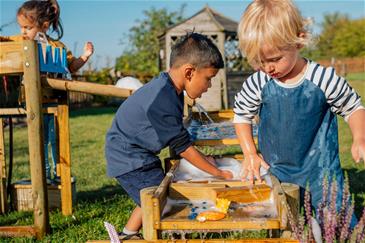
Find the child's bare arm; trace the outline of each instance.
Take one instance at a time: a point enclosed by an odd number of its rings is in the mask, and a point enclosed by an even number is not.
[[[71,73],[77,72],[88,60],[91,55],[92,55],[94,51],[94,47],[92,43],[91,42],[87,42],[86,44],[85,42],[84,50],[83,54],[78,58],[73,60],[70,64],[69,62],[69,69]]]
[[[253,139],[252,132],[252,125],[247,123],[236,123],[235,126],[236,133],[240,143],[240,145],[244,155],[244,160],[242,164],[241,176],[244,178],[248,177],[250,183],[253,183],[254,175],[260,183],[261,182],[260,173],[260,167],[262,166],[268,170],[269,166],[257,152],[255,144]]]
[[[221,170],[216,167],[208,161],[206,159],[201,153],[192,146],[189,146],[185,151],[180,154],[180,156],[184,158],[192,164],[198,168],[212,175],[217,177],[221,177],[225,179],[232,179],[233,176],[231,172]]]
[[[352,133],[353,139],[353,144],[351,150],[353,158],[358,164],[362,158],[363,161],[365,166],[365,109],[361,108],[353,112],[350,116],[348,122]]]

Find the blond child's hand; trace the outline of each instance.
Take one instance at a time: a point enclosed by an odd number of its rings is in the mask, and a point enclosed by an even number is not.
[[[87,61],[89,57],[93,54],[94,50],[94,46],[93,46],[92,42],[86,42],[84,46],[84,51],[82,55],[83,56],[81,56],[84,61]]]
[[[233,178],[233,175],[230,171],[226,170],[221,170],[220,177],[224,178],[224,179],[228,180]]]
[[[356,163],[360,163],[361,159],[364,163],[365,166],[365,139],[357,139],[359,140],[354,140],[351,150],[352,156]]]
[[[242,164],[241,172],[240,173],[242,180],[246,180],[246,178],[249,180],[250,184],[254,184],[254,178],[255,176],[259,183],[260,181],[261,183],[260,168],[261,166],[265,168],[265,169],[269,169],[271,167],[263,160],[262,156],[255,153],[255,154],[244,155],[244,160]]]

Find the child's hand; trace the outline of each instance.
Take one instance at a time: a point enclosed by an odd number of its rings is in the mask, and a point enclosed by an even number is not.
[[[82,56],[81,56],[86,62],[88,58],[92,55],[94,51],[94,47],[92,43],[90,42],[86,42],[88,43],[85,43],[84,47],[84,51]]]
[[[255,154],[246,155],[244,156],[244,160],[242,164],[242,168],[240,173],[243,181],[244,181],[247,177],[251,185],[254,183],[254,176],[261,184],[260,168],[261,166],[265,168],[265,169],[269,169],[271,167],[263,160],[262,156],[255,153]]]
[[[351,150],[353,159],[354,159],[356,163],[359,163],[362,159],[364,163],[365,166],[365,139],[360,139],[358,140],[354,140]]]
[[[227,180],[232,179],[233,177],[233,175],[230,171],[226,170],[221,170],[220,177],[222,177]]]

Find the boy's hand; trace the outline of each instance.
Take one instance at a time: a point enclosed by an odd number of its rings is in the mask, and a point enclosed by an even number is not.
[[[242,178],[242,180],[248,179],[251,185],[254,183],[254,176],[261,184],[260,168],[261,166],[265,168],[265,169],[269,169],[271,167],[263,160],[262,156],[255,153],[255,154],[244,155],[244,160],[242,164],[242,168],[240,173]]]
[[[354,140],[351,150],[353,159],[354,159],[356,163],[359,163],[362,159],[364,163],[365,166],[365,139],[357,139],[359,140]]]
[[[88,61],[86,60],[92,55],[94,51],[94,47],[92,43],[93,42],[88,42],[86,43],[85,43],[84,47],[84,51],[82,56],[80,57],[82,57],[84,61]]]
[[[233,175],[230,171],[226,170],[221,170],[220,174],[220,178],[221,177],[227,180],[234,178],[233,177]]]

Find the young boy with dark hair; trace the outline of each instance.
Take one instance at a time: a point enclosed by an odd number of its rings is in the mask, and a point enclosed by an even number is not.
[[[219,170],[192,146],[192,142],[188,133],[183,124],[183,104],[184,100],[183,91],[192,99],[198,98],[211,87],[211,80],[224,65],[222,55],[216,46],[205,36],[195,33],[189,33],[172,48],[169,72],[163,72],[138,90],[123,103],[118,110],[106,137],[105,151],[107,163],[107,171],[108,175],[117,179],[120,184],[137,205],[120,235],[120,239],[137,239],[138,232],[142,225],[142,212],[140,206],[140,190],[153,186],[158,186],[164,178],[164,173],[158,155],[161,150],[168,146],[177,154],[189,161],[197,167],[214,176],[229,179],[233,178],[231,172]]]

